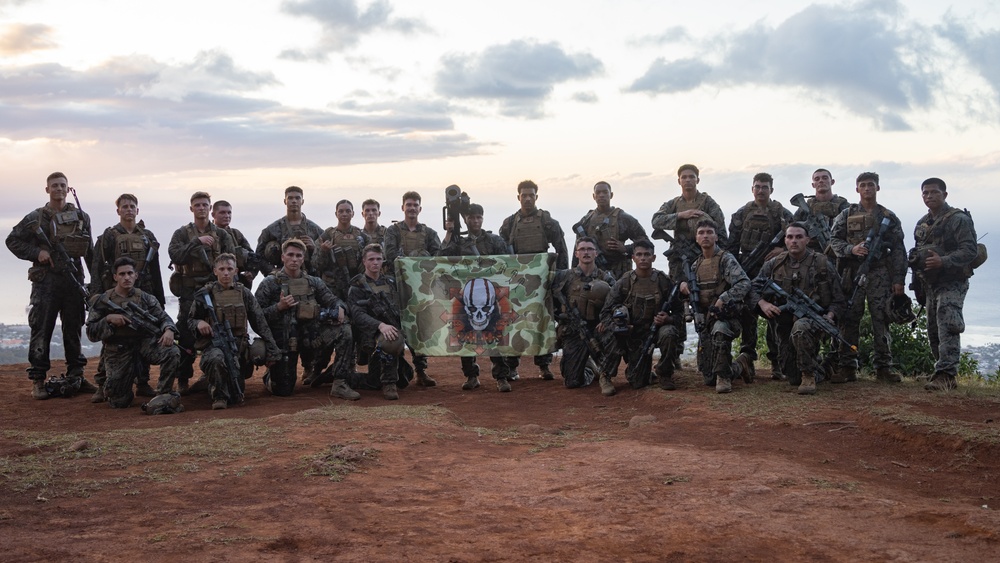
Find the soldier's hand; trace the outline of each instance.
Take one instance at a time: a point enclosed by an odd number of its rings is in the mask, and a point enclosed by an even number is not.
[[[277,309],[280,311],[285,311],[297,305],[297,301],[293,295],[286,295],[280,299],[277,303]]]
[[[677,213],[677,218],[685,220],[698,217],[705,215],[703,211],[696,209],[691,209]]]
[[[323,240],[320,242],[320,246],[323,250],[328,251],[332,250],[334,248],[334,244],[332,240]]]
[[[118,327],[125,326],[129,324],[128,319],[124,316],[120,314],[110,314],[105,317],[107,322],[113,326]]]
[[[212,246],[214,243],[214,237],[207,235],[203,235],[198,237],[198,239],[202,245],[207,246]]]
[[[687,282],[681,282],[680,285],[679,292],[683,294],[684,295],[690,295],[690,290],[689,290]]]
[[[941,257],[937,253],[932,250],[928,250],[927,258],[926,256],[925,261],[925,266],[924,270],[929,271],[941,268],[943,265],[943,261]]]
[[[724,301],[720,298],[712,305],[717,309],[721,310],[724,306],[725,305]]]
[[[173,346],[174,342],[174,334],[172,330],[166,329],[159,339],[159,344],[163,347],[167,348]]]
[[[38,254],[37,261],[42,264],[45,264],[50,266],[54,265],[52,261],[50,253],[47,250],[41,249]]]
[[[851,254],[855,256],[862,257],[866,256],[869,252],[868,248],[862,244],[858,244],[853,246],[851,250]]]
[[[300,235],[302,236],[296,237],[305,245],[307,249],[310,253],[314,251],[316,247],[315,241],[311,237],[304,235]]]
[[[395,340],[399,335],[399,331],[393,326],[384,322],[379,325],[379,331],[384,338],[388,340]]]
[[[660,326],[666,324],[670,319],[670,315],[667,313],[662,311],[657,313],[654,317],[653,321],[655,325]]]
[[[903,284],[893,284],[892,287],[892,291],[894,295],[903,295],[904,293],[904,288]]]
[[[610,251],[619,251],[623,250],[623,246],[621,242],[616,239],[612,238],[606,240],[606,249]]]
[[[343,307],[339,307],[338,322],[339,324],[343,324],[345,320],[346,315],[346,311]]]
[[[212,328],[210,324],[203,320],[200,320],[197,325],[197,330],[201,335],[206,336],[212,336],[213,334]]]
[[[780,309],[776,306],[762,299],[758,301],[758,306],[763,314],[768,318],[773,318],[777,316],[781,313]]]
[[[832,323],[836,322],[835,321],[835,315],[833,311],[829,311],[824,315],[824,319],[825,318]]]

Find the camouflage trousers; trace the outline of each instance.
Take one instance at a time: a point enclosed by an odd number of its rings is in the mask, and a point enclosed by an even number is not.
[[[97,372],[94,377],[95,385],[102,386],[107,379],[106,356],[105,348],[103,345],[102,347],[97,368]],[[148,383],[150,374],[149,371],[149,364],[144,362],[143,363],[142,369],[137,373],[136,380],[140,382],[144,382]]]
[[[165,347],[160,345],[157,338],[145,338],[138,341],[121,344],[106,343],[103,348],[102,356],[106,370],[106,378],[104,382],[104,390],[111,408],[125,408],[129,406],[134,397],[133,384],[137,376],[150,365],[160,365],[160,375],[157,385],[157,393],[167,393],[171,391],[174,379],[180,363],[180,349],[176,346]]]
[[[602,374],[609,375],[616,369],[622,358],[626,358],[626,378],[631,386],[636,389],[649,385],[651,378],[651,373],[638,373],[637,367],[643,354],[642,347],[650,332],[646,330],[634,330],[621,340],[617,340],[612,344],[600,365]],[[673,324],[665,324],[658,327],[654,346],[660,350],[660,357],[653,369],[658,377],[672,377],[674,371],[673,360],[675,347],[678,343],[679,333],[677,326]]]
[[[354,343],[353,332],[349,325],[333,325],[323,324],[307,339],[300,342],[300,353],[305,371],[304,378],[317,378],[328,366],[333,379],[346,379],[355,369],[356,361],[355,356],[356,352]],[[331,367],[330,363],[331,359],[335,360]]]
[[[808,319],[797,319],[793,320],[790,314],[786,313],[777,318],[768,321],[773,327],[777,337],[778,355],[777,361],[791,385],[798,386],[801,382],[802,373],[808,373],[815,376],[821,372],[819,357],[820,345],[825,334],[814,322]]]
[[[844,339],[856,346],[859,342],[860,334],[860,324],[867,304],[872,323],[874,355],[873,362],[874,368],[892,367],[891,338],[886,310],[892,294],[889,273],[883,268],[870,271],[866,287],[858,289],[852,307],[838,324]],[[858,353],[840,342],[838,354],[841,366],[859,368]],[[854,287],[844,292],[849,296]]]
[[[935,372],[953,376],[957,375],[961,352],[960,336],[965,330],[963,311],[964,301],[969,288],[968,280],[943,282],[936,286],[925,285],[928,322],[928,335],[933,356],[935,360]]]
[[[28,353],[29,366],[28,377],[33,380],[44,380],[50,367],[50,346],[57,318],[61,319],[63,342],[65,352],[67,377],[81,377],[87,361],[81,351],[81,335],[85,314],[84,300],[76,286],[65,275],[48,272],[41,281],[32,282],[28,319],[30,334]]]
[[[202,352],[200,367],[208,381],[208,390],[212,401],[224,400],[229,404],[236,402],[236,397],[244,392],[245,386],[244,380],[252,373],[253,365],[246,359],[244,350],[245,346],[241,346],[236,358],[236,369],[241,373],[237,380],[238,389],[233,389],[229,372],[226,366],[224,352],[215,346],[211,346]]]
[[[758,322],[759,316],[756,312],[755,307],[747,307],[742,310],[740,321],[741,328],[740,339],[740,352],[749,356],[751,360],[757,361],[758,357],[757,349],[758,337]],[[777,339],[770,323],[766,324],[765,337],[767,348],[766,356],[772,365],[776,364],[778,353]]]
[[[732,343],[736,335],[740,333],[741,327],[740,319],[733,319],[729,320],[715,320],[708,323],[706,329],[699,334],[698,350],[699,358],[698,363],[701,367],[705,385],[715,386],[717,378],[729,380],[733,379],[732,362]]]
[[[601,365],[603,358],[595,356],[588,345],[580,336],[572,331],[563,331],[566,333],[561,335],[562,347],[562,354],[560,362],[560,371],[564,379],[564,385],[568,388],[576,388],[589,385],[598,374],[587,373],[588,362],[591,358],[597,365]]]

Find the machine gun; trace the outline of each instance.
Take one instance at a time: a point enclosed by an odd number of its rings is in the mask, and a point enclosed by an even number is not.
[[[700,296],[700,289],[697,282],[697,277],[688,260],[687,256],[682,256],[682,271],[688,286],[690,306],[694,320],[696,331],[700,333],[704,327],[705,323],[705,311],[701,311]]]
[[[68,276],[80,292],[84,300],[85,307],[89,309],[89,300],[90,294],[80,278],[82,277],[80,270],[74,261],[69,255],[61,241],[57,241],[56,244],[52,244],[40,225],[36,227],[35,234],[45,246],[46,246],[56,255],[52,258],[57,258],[62,267],[59,271]]]
[[[244,266],[247,271],[254,272],[260,272],[266,276],[274,269],[274,266],[261,254],[243,249],[244,262]]]
[[[859,288],[866,287],[868,281],[867,277],[873,262],[881,259],[883,243],[882,242],[884,235],[890,224],[890,219],[884,216],[879,225],[873,226],[866,238],[863,244],[869,251],[859,268],[853,280],[853,289],[850,297],[847,301],[847,307],[850,311]]]
[[[654,321],[651,325],[649,332],[640,349],[641,353],[632,372],[644,380],[648,377],[651,372],[652,364],[652,357],[655,346],[658,327]],[[674,284],[673,288],[661,305],[659,312],[669,312],[670,308],[676,297],[679,288],[679,284]],[[665,353],[670,352],[661,350],[661,353]]]
[[[210,315],[212,327],[212,339],[213,345],[222,351],[225,365],[229,377],[230,389],[230,404],[242,403],[244,396],[242,389],[242,379],[237,358],[239,352],[236,338],[233,334],[229,320],[220,320],[217,314],[211,296],[211,292],[203,291],[202,295]]]
[[[790,203],[798,208],[806,218],[801,222],[805,223],[809,237],[817,242],[821,250],[825,250],[829,243],[831,235],[830,226],[826,220],[816,215],[808,205],[803,194],[799,193],[790,198]]]
[[[443,228],[447,231],[451,233],[451,241],[457,244],[462,233],[461,226],[461,218],[468,213],[471,202],[467,193],[461,190],[460,186],[454,185],[450,185],[445,190],[445,205],[442,210]],[[451,228],[447,227],[449,222],[452,224]]]
[[[767,255],[775,248],[781,245],[784,237],[784,231],[782,230],[777,232],[773,238],[769,241],[761,241],[743,261],[742,266],[744,270],[751,279],[756,276],[763,264]]]
[[[796,317],[808,319],[824,332],[847,346],[856,353],[857,347],[846,340],[836,326],[823,316],[824,309],[799,288],[794,288],[793,293],[788,293],[770,278],[765,281],[763,293],[772,295],[785,299],[785,304],[778,307],[783,312],[789,312]]]

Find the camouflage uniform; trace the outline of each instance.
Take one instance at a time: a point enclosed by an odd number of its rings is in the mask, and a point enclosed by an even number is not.
[[[107,375],[102,382],[110,406],[114,408],[127,408],[134,397],[132,389],[133,380],[151,365],[160,365],[160,374],[156,393],[167,393],[171,391],[175,375],[180,363],[180,349],[176,346],[164,347],[158,342],[164,331],[171,330],[177,339],[178,330],[169,316],[165,313],[155,296],[134,287],[126,297],[119,296],[113,288],[102,293],[102,297],[95,301],[87,320],[87,336],[91,341],[103,343],[102,356]],[[159,320],[158,333],[154,335],[138,331],[130,326],[115,327],[104,320],[114,312],[102,302],[105,298],[122,307],[131,301]]]
[[[338,313],[342,307],[347,321],[347,305],[333,293],[320,278],[303,274],[299,279],[290,279],[283,268],[262,281],[255,294],[279,347],[291,356],[288,360],[289,366],[296,366],[300,357],[306,373],[305,381],[317,381],[329,364],[332,357],[336,354],[330,380],[345,379],[352,370],[352,362],[354,341],[349,323],[337,324],[332,320],[320,320],[320,309],[325,310],[327,314]],[[276,365],[268,370],[268,387],[275,395],[288,396],[294,389],[297,373],[285,373],[284,367]],[[277,305],[283,295],[294,295],[298,304],[291,309],[279,311]],[[289,327],[286,335],[286,322]]]
[[[548,211],[536,209],[526,215],[519,210],[504,220],[498,234],[511,248],[514,254],[529,254],[546,253],[550,244],[556,252],[556,270],[564,270],[569,268],[569,255],[565,241],[565,236],[558,222],[552,218]],[[552,353],[534,357],[534,364],[547,374],[552,361]],[[520,362],[520,357],[506,357],[505,361],[510,371],[515,372]],[[544,376],[551,379],[551,375]]]
[[[753,201],[749,202],[732,215],[729,229],[730,243],[727,249],[736,256],[741,266],[745,266],[747,258],[761,242],[768,242],[778,233],[784,230],[792,220],[792,213],[783,207],[780,202],[769,200],[766,208],[762,208]],[[754,307],[743,307],[740,318],[741,336],[740,353],[746,354],[751,360],[757,360],[757,314]],[[776,338],[772,331],[766,331],[766,341],[768,349],[767,356],[773,366],[776,362],[777,356]],[[747,277],[755,277],[759,269],[746,272]]]
[[[607,353],[601,366],[601,374],[610,375],[618,365],[623,355],[627,358],[626,376],[632,388],[640,388],[650,384],[650,373],[634,373],[642,351],[642,345],[648,336],[656,313],[660,311],[663,301],[670,296],[674,283],[665,272],[653,269],[650,278],[639,278],[635,271],[626,274],[613,285],[601,313],[601,319],[606,331],[611,330],[613,312],[619,306],[624,305],[629,311],[631,328],[627,334],[614,340]],[[661,355],[654,368],[656,375],[662,379],[671,379],[674,371],[672,359],[679,332],[675,323],[668,321],[657,329],[655,343]],[[668,312],[677,315],[679,307],[676,302],[668,306]]]
[[[802,260],[796,261],[788,252],[784,252],[766,262],[753,282],[750,298],[750,303],[757,304],[762,298],[778,306],[784,304],[762,290],[769,279],[773,280],[788,293],[797,287],[826,310],[834,312],[834,322],[842,318],[845,308],[845,301],[841,280],[830,260],[819,252],[807,250]],[[821,341],[826,335],[813,321],[803,318],[795,318],[789,311],[767,321],[773,324],[778,343],[778,363],[792,386],[800,386],[803,373],[815,376],[820,370],[818,355]]]
[[[175,270],[171,277],[170,286],[171,292],[179,298],[177,325],[180,332],[179,343],[181,350],[181,364],[177,375],[181,388],[185,387],[193,374],[194,356],[192,352],[198,337],[196,331],[190,330],[189,316],[196,291],[207,283],[215,280],[214,269],[214,259],[222,253],[233,253],[235,249],[233,241],[229,234],[210,223],[204,232],[199,232],[193,222],[174,231],[168,249],[168,253]],[[213,245],[209,247],[203,245],[197,238],[207,234],[215,239]]]
[[[698,364],[704,367],[703,376],[706,385],[715,385],[717,378],[732,380],[732,341],[739,332],[742,313],[746,308],[745,301],[750,290],[750,280],[732,253],[722,250],[717,245],[713,258],[699,257],[692,267],[698,282],[701,311],[707,312],[705,325],[699,336],[699,356],[703,359]],[[709,310],[720,298],[725,304],[722,313],[710,313]]]
[[[604,303],[594,303],[589,297],[592,282],[598,280],[606,282],[610,286],[615,285],[615,280],[609,273],[597,268],[590,274],[585,274],[578,266],[574,268],[557,272],[552,285],[552,293],[554,297],[555,314],[559,324],[557,329],[563,352],[560,364],[560,370],[567,388],[581,387],[590,384],[585,375],[588,360],[592,358],[599,366],[604,358],[594,357],[590,348],[574,325],[574,316],[570,311],[574,309],[586,325],[586,329],[592,339],[597,339],[598,335],[597,327],[600,322],[600,314]]]
[[[367,230],[361,230],[369,239],[370,243],[377,244],[384,244],[385,237],[386,235],[387,227],[383,225],[377,225],[375,231],[371,232]]]
[[[891,339],[886,311],[892,294],[892,285],[905,283],[907,265],[903,231],[899,220],[894,213],[879,204],[871,214],[859,204],[852,204],[834,219],[831,235],[831,248],[837,259],[837,268],[842,279],[844,293],[849,296],[853,289],[853,278],[864,260],[851,254],[852,247],[864,242],[873,227],[877,229],[884,216],[890,218],[890,224],[882,239],[883,250],[880,260],[872,262],[868,274],[866,287],[859,289],[851,307],[840,320],[840,329],[845,339],[856,345],[859,341],[860,323],[864,313],[866,300],[872,323],[874,347],[874,368],[892,368]],[[839,351],[840,365],[842,367],[858,369],[857,353],[841,343]]]
[[[407,257],[422,256],[437,256],[441,249],[440,239],[435,230],[424,224],[418,223],[415,229],[410,230],[404,222],[397,222],[387,227],[385,236],[384,247],[385,263],[392,272],[396,258],[403,256]],[[413,354],[413,368],[422,373],[426,371],[428,363],[426,355]],[[352,279],[352,286],[356,285]],[[400,327],[398,323],[393,326]]]
[[[319,248],[312,258],[312,271],[316,273],[333,293],[340,299],[346,301],[350,280],[363,271],[363,266],[361,253],[365,246],[371,242],[368,236],[359,228],[351,226],[348,232],[344,232],[336,227],[327,228],[317,241],[317,246],[323,241],[333,241],[334,249],[330,251],[325,251]]]
[[[813,195],[805,198],[806,204],[812,212],[825,227],[825,233],[829,239],[832,224],[835,218],[843,211],[848,208],[849,204],[848,200],[835,194],[830,201],[821,202]],[[825,253],[826,249],[820,247],[818,240],[814,233],[810,232],[809,234],[811,238],[808,248]],[[805,221],[810,217],[803,209],[797,209],[793,215],[793,221]]]
[[[291,225],[286,216],[278,219],[263,229],[258,239],[256,253],[261,255],[277,269],[282,267],[281,254],[281,245],[289,239],[303,236],[307,236],[316,242],[323,233],[323,229],[317,224],[307,218],[305,214],[301,214],[301,222],[297,225]],[[308,249],[303,267],[307,273],[312,273],[310,266],[312,258]]]
[[[961,353],[960,336],[964,331],[963,305],[972,273],[970,265],[977,254],[977,241],[974,223],[969,212],[952,207],[945,203],[936,219],[928,213],[917,222],[914,234],[916,247],[910,251],[911,263],[923,288],[928,318],[928,336],[935,361],[935,374],[942,374],[954,378],[957,374]],[[934,250],[941,257],[943,264],[940,269],[927,272],[923,271],[923,260],[927,255],[927,250]]]
[[[683,275],[682,270],[682,258],[686,255],[690,263],[697,259],[701,252],[695,240],[697,222],[705,217],[678,220],[677,213],[688,210],[697,209],[706,213],[717,225],[718,245],[723,248],[728,248],[728,241],[725,224],[725,217],[720,207],[711,196],[703,192],[699,192],[693,202],[687,202],[682,196],[678,196],[664,203],[652,218],[652,229],[661,229],[667,231],[673,231],[675,242],[671,244],[669,259],[669,273],[672,279],[681,279]]]
[[[229,404],[235,403],[237,395],[242,393],[245,387],[244,381],[253,374],[253,365],[250,361],[248,323],[265,344],[267,362],[280,360],[281,353],[276,345],[265,316],[250,289],[240,283],[235,283],[229,289],[225,289],[217,282],[212,282],[197,290],[188,317],[188,329],[196,334],[199,321],[211,322],[211,316],[204,298],[205,293],[210,294],[219,320],[229,322],[238,347],[237,366],[242,376],[239,382],[241,388],[237,391],[230,388],[230,377],[225,363],[224,352],[215,346],[209,338],[201,336],[198,345],[202,352],[200,366],[208,381],[208,389],[212,402],[223,401]]]
[[[384,322],[401,330],[399,303],[395,278],[383,275],[377,280],[373,280],[363,273],[352,278],[348,296],[348,303],[353,324],[357,327],[359,338],[359,348],[363,354],[370,356],[369,365],[369,373],[376,372],[380,375],[380,384],[405,386],[407,382],[401,376],[405,360],[397,356],[375,353],[379,325]],[[426,356],[422,358],[426,368]]]
[[[241,231],[230,226],[222,228],[233,238],[235,254],[237,261],[237,268],[241,281],[249,286],[258,273],[256,269],[250,268],[247,262],[250,254],[255,252],[253,247],[249,241]],[[270,272],[261,272],[266,276]]]
[[[6,245],[18,259],[34,262],[27,275],[32,284],[28,322],[31,332],[28,353],[29,364],[28,377],[34,381],[44,381],[51,366],[49,354],[51,340],[57,317],[61,320],[68,378],[82,378],[87,359],[81,354],[81,335],[85,314],[85,298],[80,289],[83,279],[83,265],[80,258],[90,260],[92,255],[90,216],[70,203],[66,203],[62,212],[57,212],[47,204],[26,215],[12,230],[6,240]],[[39,226],[51,243],[58,245],[62,241],[78,272],[76,277],[59,257],[55,249],[47,249],[34,232]],[[55,266],[43,265],[36,260],[41,250],[48,250]]]
[[[633,263],[630,256],[620,251],[610,251],[607,247],[609,239],[614,239],[624,243],[625,239],[634,242],[638,240],[648,239],[645,230],[634,217],[618,208],[612,207],[609,213],[603,213],[596,209],[590,211],[577,223],[583,227],[587,235],[595,239],[602,256],[607,264],[606,271],[616,280],[627,272],[632,270]],[[574,267],[577,262],[574,256]]]

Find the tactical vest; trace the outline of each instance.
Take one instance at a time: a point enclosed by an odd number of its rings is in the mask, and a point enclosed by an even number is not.
[[[141,306],[142,305],[141,294],[141,290],[133,290],[130,296],[123,297],[117,294],[114,289],[110,289],[103,294],[113,303],[123,308],[127,309],[127,303],[131,302]],[[149,336],[140,332],[130,325],[115,328],[114,340],[123,340]]]
[[[247,333],[247,313],[242,291],[242,284],[234,283],[231,289],[222,289],[221,285],[217,283],[212,286],[213,302],[215,306],[216,314],[222,322],[228,321],[234,336],[240,341]]]
[[[569,285],[567,296],[568,305],[578,311],[583,319],[587,321],[593,321],[599,319],[602,306],[594,302],[591,298],[592,289],[591,284],[598,279],[585,278],[574,273],[573,280]]]
[[[319,305],[316,299],[314,290],[305,275],[295,279],[289,278],[283,271],[277,278],[282,287],[287,287],[287,295],[293,295],[298,303],[296,306],[296,319],[306,321],[314,319],[318,316]]]
[[[401,235],[402,256],[412,257],[419,256],[431,256],[427,250],[426,240],[427,228],[416,231],[411,231],[404,223],[398,224]]]
[[[520,212],[515,213],[514,224],[511,234],[512,245],[516,254],[526,254],[545,253],[548,249],[548,243],[545,236],[542,213],[539,209],[533,214],[524,217]]]
[[[57,212],[47,207],[42,207],[37,210],[40,216],[40,225],[43,221],[49,223],[43,227],[53,244],[62,243],[68,255],[72,258],[84,258],[90,249],[90,238],[86,233],[83,215],[73,204],[66,204],[62,212]]]
[[[326,234],[333,243],[335,249],[341,249],[340,251],[334,250],[334,255],[337,267],[346,267],[351,276],[360,273],[360,255],[363,240],[360,234],[360,231],[352,227],[350,232],[344,233],[338,229],[334,228],[327,229]]]
[[[193,287],[205,281],[208,277],[213,275],[213,267],[214,261],[221,253],[221,243],[218,234],[214,228],[210,228],[206,233],[199,233],[193,223],[189,223],[185,228],[187,232],[189,242],[194,240],[201,236],[208,235],[213,238],[213,242],[211,246],[205,248],[205,252],[208,259],[208,265],[204,262],[199,253],[194,254],[188,263],[180,266],[181,272],[185,279],[184,286]]]
[[[363,231],[369,238],[370,242],[374,244],[384,244],[385,237],[386,227],[382,225],[378,225],[375,232]]]
[[[787,251],[778,256],[770,277],[785,291],[791,294],[795,288],[800,289],[825,309],[832,304],[832,291],[830,285],[828,259],[819,252],[809,251],[807,256],[796,266]],[[810,283],[812,287],[805,287]]]
[[[248,251],[244,248],[240,246],[240,239],[244,238],[239,231],[230,227],[221,228],[225,231],[232,237],[235,249],[234,256],[236,257],[237,269],[238,272],[246,272],[247,253]]]
[[[655,270],[649,278],[640,278],[635,272],[629,273],[630,286],[624,302],[625,306],[629,309],[633,325],[649,325],[658,312],[663,297],[660,290],[658,281],[659,273]]]
[[[109,262],[112,264],[119,258],[126,256],[135,261],[135,269],[137,273],[143,271],[145,264],[146,257],[150,244],[149,240],[140,224],[133,233],[122,233],[115,229],[110,229],[114,234],[114,255]]]
[[[608,252],[608,243],[611,239],[620,240],[619,223],[620,208],[615,208],[607,215],[599,215],[596,210],[589,213],[587,222],[585,229],[588,234],[596,239],[601,249]]]
[[[703,210],[707,198],[706,194],[699,192],[693,202],[689,202],[682,196],[675,197],[675,213],[679,213],[688,210]],[[676,225],[675,234],[683,234],[689,238],[694,239],[697,231],[697,224],[703,217],[693,217],[686,220],[678,220]]]
[[[740,240],[740,250],[744,252],[751,252],[763,240],[770,240],[781,228],[782,220],[780,203],[769,201],[766,210],[763,210],[753,202],[748,203],[744,208],[744,215],[743,228]]]
[[[711,259],[705,259],[703,255],[695,261],[694,267],[699,288],[699,304],[705,311],[716,302],[721,294],[725,292],[729,286],[721,272],[721,260],[725,251],[717,252]]]
[[[951,207],[937,219],[932,219],[928,213],[927,219],[919,222],[915,230],[915,256],[910,258],[911,264],[920,277],[932,284],[943,282],[967,279],[973,275],[973,270],[985,261],[985,247],[981,244],[977,244],[977,257],[970,264],[958,267],[944,267],[928,271],[924,271],[924,262],[930,250],[941,256],[954,251],[958,248],[958,243],[952,235],[952,230],[946,228],[948,219],[953,215],[960,212],[969,213],[955,207]]]
[[[863,243],[874,225],[876,225],[876,215],[879,211],[877,207],[872,213],[868,213],[861,205],[852,204],[849,209],[847,220],[847,242],[853,245],[857,245]]]
[[[810,196],[807,200],[807,205],[813,213],[818,216],[824,216],[831,220],[837,216],[840,212],[840,203],[837,197],[829,201],[817,201],[815,196]]]

